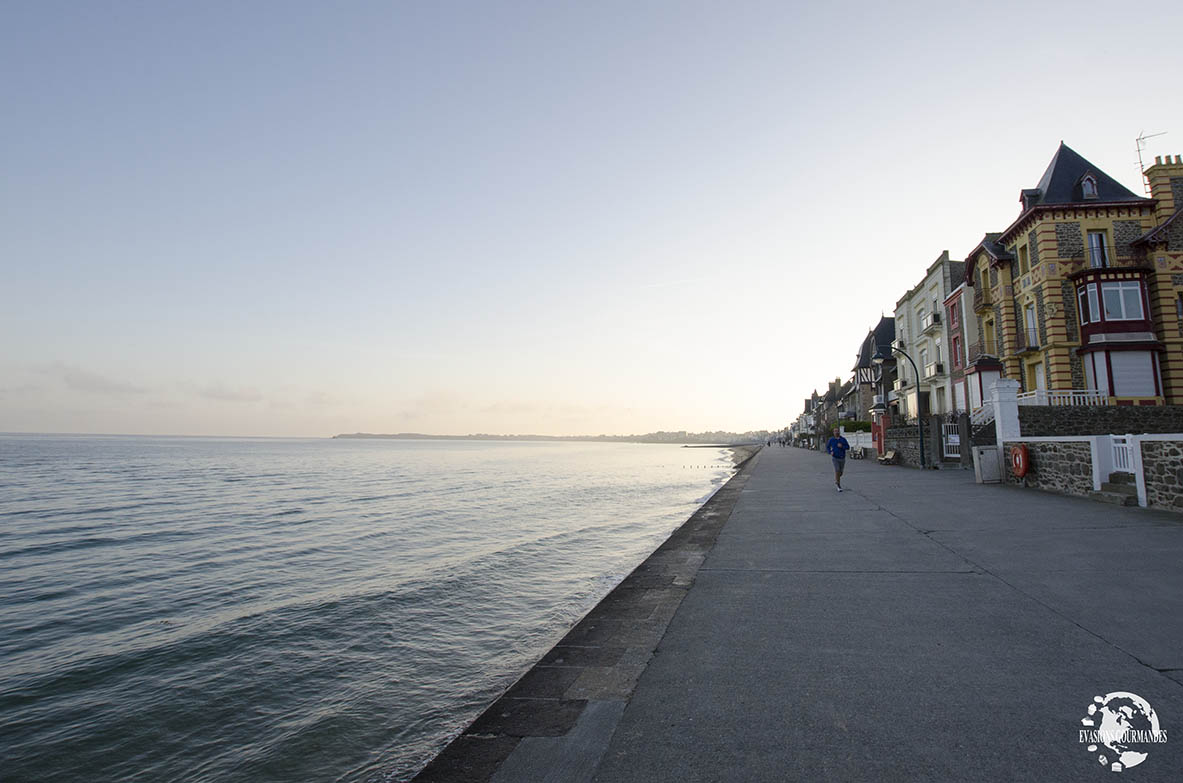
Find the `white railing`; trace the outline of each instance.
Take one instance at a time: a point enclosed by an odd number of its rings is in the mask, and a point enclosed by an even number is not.
[[[1111,435],[1111,439],[1113,454],[1113,461],[1114,471],[1127,473],[1132,472],[1132,451],[1128,436],[1123,436]]]
[[[958,425],[946,423],[942,425],[943,454],[945,458],[959,459],[961,455],[960,435]]]
[[[1108,404],[1108,396],[1099,390],[1039,390],[1023,393],[1017,395],[1018,404],[1023,405],[1056,406],[1103,406]]]
[[[970,417],[971,424],[975,426],[981,426],[994,420],[995,414],[994,407],[991,401],[986,404],[972,410]]]

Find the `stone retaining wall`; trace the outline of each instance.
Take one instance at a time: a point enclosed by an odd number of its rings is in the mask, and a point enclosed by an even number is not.
[[[1029,470],[1024,478],[1015,477],[1010,459],[1011,442],[1003,444],[1003,458],[1006,484],[1018,484],[1068,495],[1087,496],[1093,491],[1091,445],[1086,441],[1030,441],[1025,443],[1029,454]]]
[[[1033,406],[1022,405],[1018,407],[1021,432],[1024,437],[1115,434],[1173,433],[1183,431],[1183,406]]]
[[[1175,511],[1183,511],[1183,441],[1146,441],[1141,444],[1143,468],[1146,485],[1148,505]]]
[[[884,435],[885,452],[893,450],[900,454],[900,464],[912,467],[920,467],[920,456],[918,436],[919,432],[918,425],[890,427],[886,429]]]

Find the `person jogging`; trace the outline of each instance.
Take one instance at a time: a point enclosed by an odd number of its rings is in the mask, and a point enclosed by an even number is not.
[[[850,446],[847,440],[841,436],[839,427],[834,427],[832,431],[832,437],[827,441],[826,450],[831,456],[835,473],[835,482],[838,493],[842,492],[841,479],[844,469],[846,453]]]

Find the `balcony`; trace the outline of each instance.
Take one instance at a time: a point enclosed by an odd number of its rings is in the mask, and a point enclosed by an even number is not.
[[[986,356],[994,358],[998,358],[999,354],[994,341],[983,338],[976,343],[972,344],[968,347],[968,360],[971,364],[981,357]]]
[[[932,362],[924,365],[923,376],[926,380],[932,378],[945,374],[944,364],[941,362]]]
[[[1016,353],[1023,353],[1037,350],[1041,347],[1037,329],[1028,328],[1020,328],[1015,338]]]
[[[900,392],[911,385],[903,378],[897,378],[892,385],[892,389],[897,392]]]
[[[906,350],[906,341],[904,337],[899,337],[892,342],[891,345],[892,348],[898,350]]]
[[[921,329],[922,333],[928,333],[938,328],[941,323],[940,312],[932,312],[925,315],[921,322]]]
[[[1086,237],[1086,241],[1082,246],[1078,246],[1072,254],[1061,257],[1084,261],[1084,267],[1093,269],[1114,267],[1139,266],[1146,263],[1146,259],[1140,255],[1140,251],[1129,243],[1116,246],[1112,243],[1096,244]]]
[[[973,309],[976,312],[991,308],[993,303],[989,291],[979,284],[973,287]]]

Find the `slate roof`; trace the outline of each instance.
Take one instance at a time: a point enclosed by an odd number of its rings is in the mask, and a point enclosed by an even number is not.
[[[1029,199],[1024,208],[1053,205],[1093,202],[1140,202],[1148,200],[1133,193],[1062,142],[1035,189],[1023,190],[1024,194],[1031,194]],[[1097,182],[1097,197],[1086,199],[1083,194],[1082,181],[1086,174],[1092,174]]]
[[[987,233],[979,245],[984,250],[995,260],[1014,260],[1014,255],[1008,251],[997,241],[1002,235],[1001,233]]]
[[[965,278],[966,263],[962,261],[949,261],[950,277],[950,290],[955,289],[964,282]]]
[[[1150,230],[1135,240],[1133,244],[1154,243],[1166,241],[1168,228],[1183,214],[1183,208],[1179,209],[1169,218],[1161,224]]]
[[[877,326],[869,332],[860,347],[857,357],[856,365],[851,369],[864,368],[873,366],[872,358],[879,346],[889,346],[895,339],[895,317],[883,316]]]

